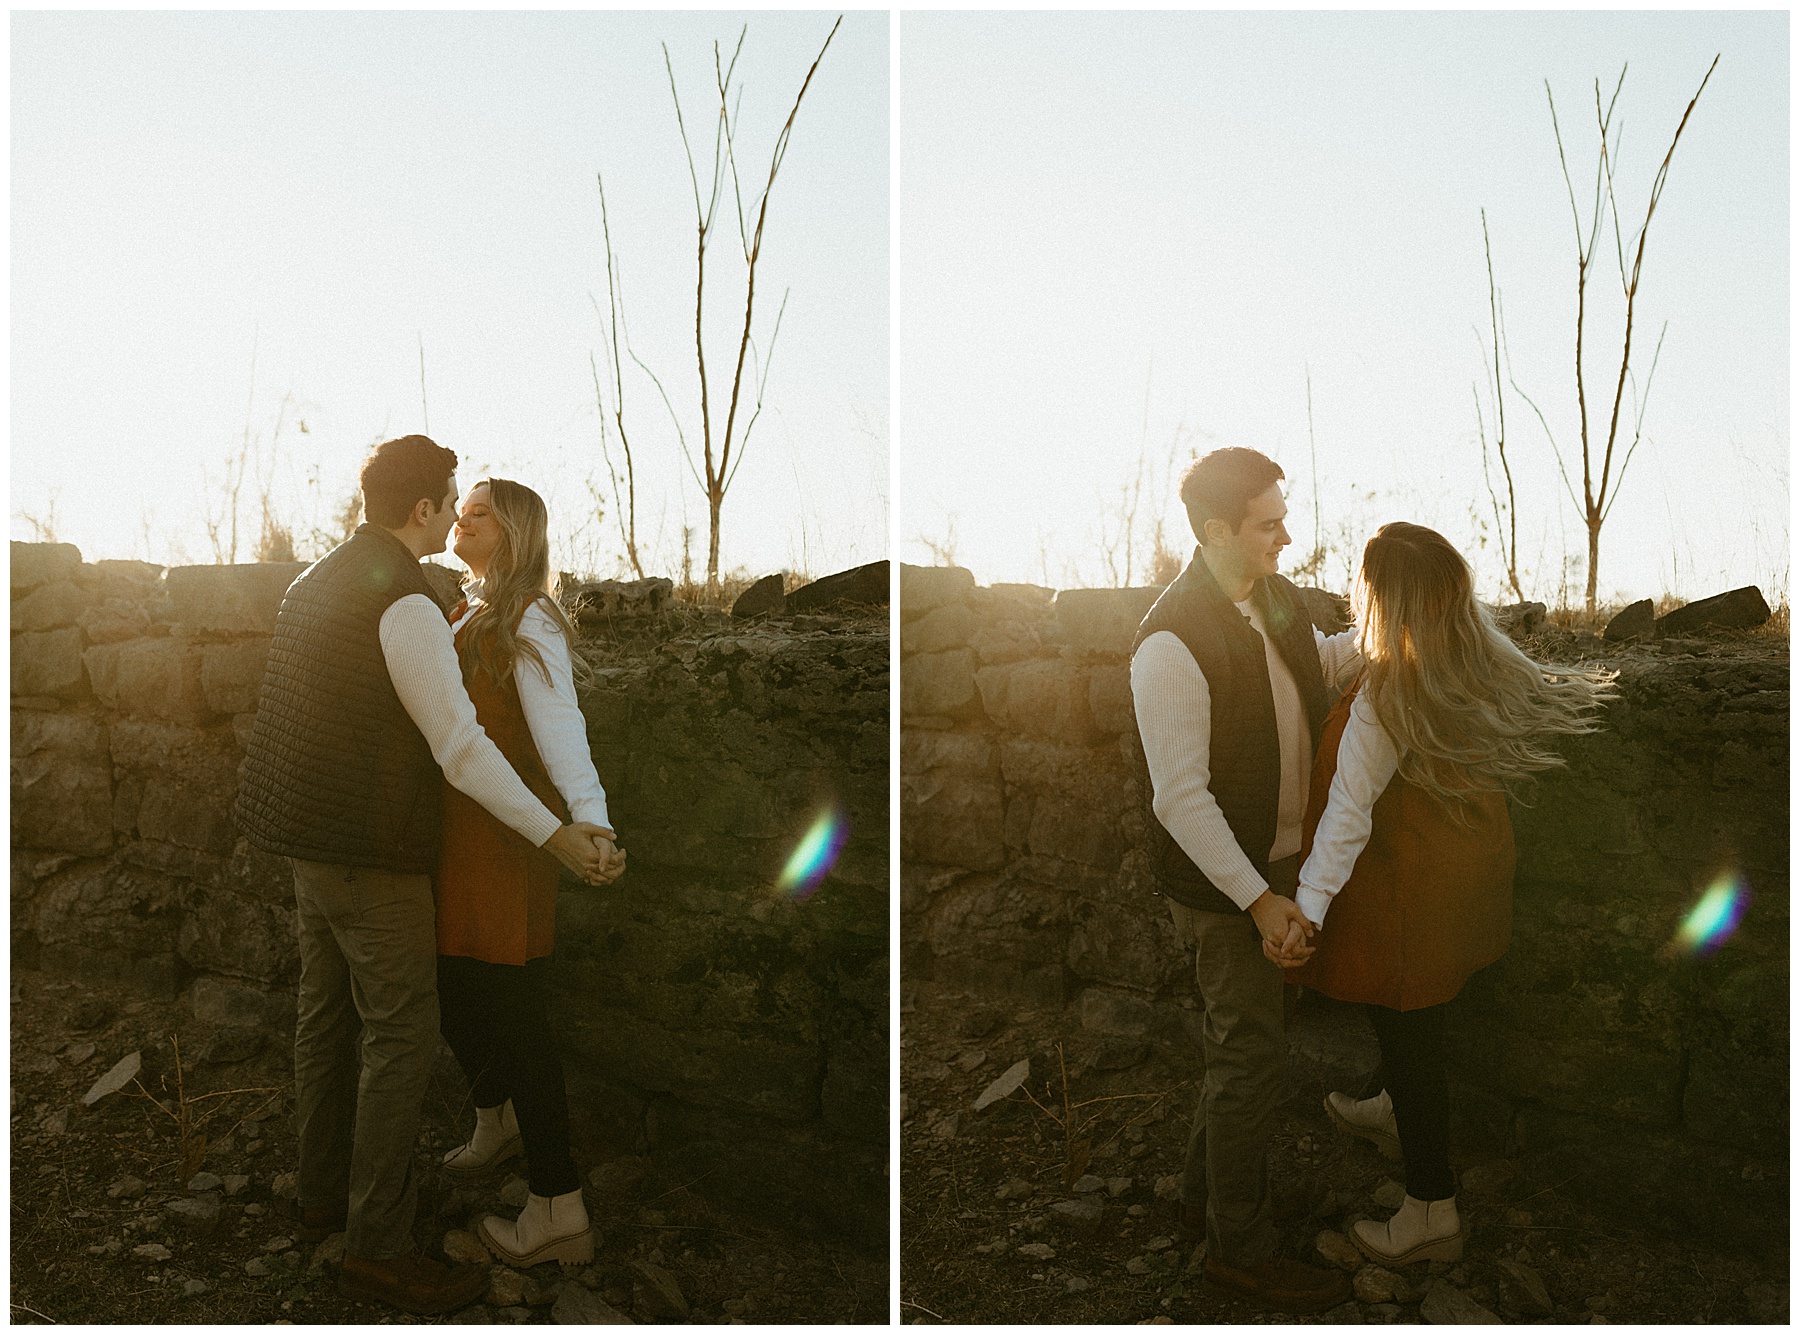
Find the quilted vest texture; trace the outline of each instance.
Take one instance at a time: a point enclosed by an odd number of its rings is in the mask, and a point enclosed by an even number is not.
[[[380,643],[379,624],[389,605],[410,594],[424,594],[440,605],[415,557],[396,537],[375,525],[363,524],[350,539],[302,573],[283,598],[266,666],[235,811],[239,831],[265,851],[306,860],[411,873],[434,871],[438,855],[442,775],[427,744],[394,690]]]
[[[1183,642],[1206,678],[1210,702],[1210,789],[1241,849],[1265,878],[1277,826],[1280,789],[1280,746],[1263,638],[1221,590],[1197,549],[1194,558],[1145,615],[1134,640],[1133,653],[1152,634],[1168,630]],[[1312,747],[1316,747],[1328,702],[1313,626],[1294,585],[1277,574],[1256,580],[1251,594],[1278,653],[1294,677],[1304,709]],[[1155,817],[1148,769],[1140,762],[1139,784],[1145,797],[1150,856],[1156,891],[1195,910],[1237,913],[1238,906],[1207,879]]]

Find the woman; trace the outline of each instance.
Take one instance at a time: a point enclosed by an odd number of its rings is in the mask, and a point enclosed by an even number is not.
[[[566,1091],[545,1014],[545,973],[552,948],[558,864],[456,790],[446,785],[438,891],[437,941],[442,1032],[470,1083],[477,1124],[470,1140],[444,1156],[446,1176],[471,1180],[524,1151],[531,1193],[516,1222],[484,1217],[479,1230],[490,1249],[515,1266],[592,1260],[593,1238],[570,1151]],[[454,615],[456,648],[478,720],[530,789],[556,813],[612,830],[575,696],[572,669],[573,628],[550,593],[546,506],[535,492],[516,482],[489,478],[472,487],[456,525],[452,550],[473,574],[465,606]],[[624,871],[624,852],[598,839],[608,860],[597,882],[611,881]]]
[[[1448,1102],[1443,1032],[1445,1009],[1472,973],[1499,958],[1509,946],[1514,849],[1505,796],[1506,787],[1563,761],[1537,741],[1545,734],[1593,732],[1592,711],[1609,698],[1611,674],[1539,667],[1512,644],[1474,597],[1469,565],[1441,535],[1417,524],[1389,523],[1368,542],[1353,597],[1367,668],[1326,718],[1316,758],[1296,902],[1319,931],[1308,953],[1292,933],[1283,953],[1264,947],[1277,964],[1310,955],[1286,977],[1339,1000],[1366,1003],[1383,1061],[1365,1100],[1333,1092],[1325,1103],[1337,1125],[1404,1157],[1407,1196],[1387,1222],[1360,1221],[1353,1230],[1356,1245],[1380,1265],[1461,1258],[1463,1237],[1447,1150]]]

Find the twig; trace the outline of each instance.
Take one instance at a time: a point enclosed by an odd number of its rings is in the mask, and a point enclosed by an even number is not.
[[[9,1302],[10,1307],[25,1311],[53,1324],[59,1324],[55,1319],[23,1303]]]
[[[910,1300],[901,1299],[901,1306],[913,1308],[923,1312],[941,1321],[948,1321],[948,1319],[923,1305]]]

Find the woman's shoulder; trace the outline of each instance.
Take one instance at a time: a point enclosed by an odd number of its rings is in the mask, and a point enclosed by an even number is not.
[[[517,633],[528,634],[535,640],[544,640],[554,642],[566,642],[566,636],[562,624],[547,604],[548,595],[540,595],[527,604],[521,616]]]

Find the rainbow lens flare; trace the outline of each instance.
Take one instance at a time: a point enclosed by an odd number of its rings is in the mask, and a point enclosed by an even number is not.
[[[815,890],[834,865],[847,839],[850,828],[848,819],[839,808],[831,807],[820,814],[791,854],[776,883],[777,889],[794,900],[804,900]]]
[[[1695,955],[1709,954],[1725,942],[1737,929],[1751,896],[1739,873],[1727,872],[1716,878],[1683,921],[1671,943],[1673,950]]]

